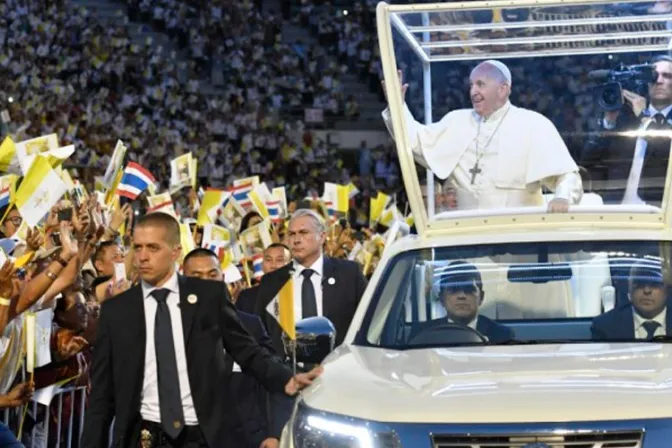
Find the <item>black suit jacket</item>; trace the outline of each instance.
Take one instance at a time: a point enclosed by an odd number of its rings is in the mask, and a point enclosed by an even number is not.
[[[591,180],[607,181],[611,189],[600,192],[605,203],[620,203],[623,199],[627,182],[633,162],[637,136],[627,132],[637,130],[641,127],[643,117],[635,117],[632,111],[628,106],[624,106],[616,121],[615,128],[608,130],[603,128],[601,120],[599,130],[591,135],[581,157],[581,163],[590,173]],[[641,179],[659,177],[665,177],[669,156],[669,139],[658,138],[648,142]],[[642,199],[654,205],[658,205],[662,199],[662,185],[649,189],[642,189],[638,192]]]
[[[514,338],[515,334],[513,330],[505,325],[499,324],[485,316],[479,315],[475,329],[487,337],[489,342],[494,343],[504,342]],[[436,319],[424,322],[416,325],[412,332],[411,337],[429,328],[447,323],[447,319],[445,318]]]
[[[232,372],[228,393],[232,403],[236,403],[232,426],[232,448],[258,448],[265,439],[271,437],[279,439],[283,429],[291,415],[293,400],[282,393],[268,393],[260,382],[253,377],[245,373],[233,373],[234,358],[227,353],[226,357],[227,371]],[[259,317],[238,311],[238,316],[244,325],[262,347],[273,353],[272,342]]]
[[[259,287],[254,285],[253,287],[245,289],[241,292],[235,305],[238,310],[245,313],[254,314],[256,306],[256,299]]]
[[[596,340],[612,340],[635,339],[635,333],[633,312],[634,312],[632,305],[628,303],[594,318],[591,328],[592,338]],[[672,335],[672,319],[666,318],[666,335]]]
[[[200,427],[210,448],[221,446],[222,440],[226,440],[228,430],[225,417],[228,408],[237,405],[225,400],[229,374],[226,367],[224,349],[245,369],[250,372],[270,390],[281,392],[292,376],[292,371],[259,346],[240,321],[223,283],[179,276],[180,304],[190,389]],[[146,327],[142,290],[140,286],[136,286],[103,303],[98,327],[91,374],[92,387],[83,433],[82,446],[89,448],[106,447],[110,425],[114,416],[113,447],[137,447],[141,425],[140,405],[145,366]],[[191,294],[196,295],[197,301],[191,304],[186,298]]]
[[[334,324],[336,331],[336,345],[340,345],[343,341],[360,300],[367,286],[367,281],[363,275],[360,266],[352,261],[325,257],[323,269],[322,284],[323,316],[327,318]],[[266,311],[269,304],[276,296],[284,284],[288,281],[293,270],[293,262],[280,269],[264,275],[259,285],[256,301],[255,313],[261,317],[273,341],[274,347],[277,353],[284,354],[284,348],[282,342],[282,332],[275,318]]]

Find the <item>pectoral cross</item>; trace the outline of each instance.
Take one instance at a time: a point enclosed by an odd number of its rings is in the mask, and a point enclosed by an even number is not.
[[[475,164],[469,171],[471,174],[471,184],[473,185],[475,182],[476,176],[482,172],[482,171],[479,166],[479,162],[478,160]]]

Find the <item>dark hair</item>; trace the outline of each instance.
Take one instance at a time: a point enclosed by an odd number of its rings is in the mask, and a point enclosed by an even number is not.
[[[240,228],[240,232],[242,232],[247,229],[252,218],[257,217],[261,218],[261,216],[258,212],[254,211],[250,211],[242,218]]]
[[[672,64],[672,56],[668,55],[658,55],[651,60],[651,63],[654,64],[658,62],[671,62]]]
[[[118,245],[117,241],[113,240],[108,240],[110,241],[104,241],[99,244],[96,249],[92,257],[92,262],[94,263],[100,259],[103,253],[106,249],[110,247],[116,246]]]
[[[291,251],[289,247],[283,243],[277,242],[269,245],[264,251],[264,252],[270,249],[277,248],[281,248],[291,253]]]
[[[16,204],[8,204],[8,205],[1,207],[0,208],[0,220],[2,220],[5,216],[7,214],[13,209],[16,208]],[[23,176],[19,176],[15,184],[14,191],[18,190],[24,178]],[[1,225],[4,222],[0,222]]]
[[[152,226],[161,227],[165,229],[167,233],[166,238],[166,242],[171,245],[176,245],[180,243],[180,228],[177,220],[167,213],[159,212],[153,212],[143,216],[137,221],[136,228],[141,227],[150,227]]]
[[[196,248],[189,252],[185,257],[183,261],[183,265],[186,265],[189,260],[193,258],[204,257],[212,257],[219,260],[218,256],[212,251],[208,249],[204,248]]]

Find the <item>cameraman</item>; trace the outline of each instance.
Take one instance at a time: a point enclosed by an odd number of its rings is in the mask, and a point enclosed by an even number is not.
[[[670,135],[646,135],[641,133],[653,131],[672,131],[672,56],[660,56],[652,59],[657,75],[655,83],[650,83],[648,91],[649,101],[648,106],[646,98],[627,90],[623,90],[624,105],[621,110],[605,112],[600,124],[600,130],[588,143],[584,150],[582,165],[590,170],[593,179],[606,181],[608,191],[603,192],[604,203],[646,203],[659,206],[662,200],[662,195],[669,157]],[[656,183],[655,188],[645,188],[641,181],[662,177],[660,184]]]

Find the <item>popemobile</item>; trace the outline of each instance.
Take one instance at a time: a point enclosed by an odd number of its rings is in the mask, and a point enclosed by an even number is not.
[[[660,178],[647,177],[638,161],[652,138],[662,138],[669,155],[670,133],[664,125],[647,134],[653,115],[643,112],[624,165],[630,174],[623,179],[596,180],[574,153],[547,179],[530,179],[520,187],[532,196],[521,207],[510,203],[484,207],[488,200],[468,201],[468,182],[477,186],[479,170],[460,181],[459,164],[474,146],[487,152],[487,143],[477,133],[489,125],[500,155],[515,154],[514,164],[524,165],[550,151],[550,145],[578,144],[600,131],[595,119],[581,131],[571,132],[546,123],[548,143],[537,139],[527,155],[509,130],[510,143],[496,134],[510,118],[505,109],[481,112],[491,93],[507,101],[500,107],[523,107],[548,116],[550,108],[535,111],[535,101],[521,102],[521,91],[545,95],[536,80],[564,77],[573,95],[599,95],[598,100],[583,103],[583,111],[601,120],[604,113],[627,107],[631,92],[646,99],[665,87],[665,61],[672,44],[672,4],[668,2],[581,0],[517,0],[502,2],[453,2],[437,4],[377,5],[377,28],[389,107],[385,118],[394,138],[417,234],[403,236],[385,249],[342,345],[334,349],[334,327],[322,317],[297,323],[297,362],[323,362],[324,374],[299,397],[281,440],[281,447],[422,448],[561,448],[659,448],[672,446],[672,317],[666,312],[672,277],[672,196],[669,182],[672,172],[666,156]],[[439,92],[445,92],[448,78],[462,77],[474,110],[455,112],[466,121],[461,133],[442,135],[446,145],[429,142],[445,112]],[[438,172],[427,152],[431,146],[442,158],[460,141],[464,147],[449,169]],[[457,195],[456,209],[436,209],[438,187]],[[424,98],[424,119],[413,109]],[[523,124],[517,129],[521,136],[535,132]],[[414,162],[419,160],[433,171],[418,171]]]

